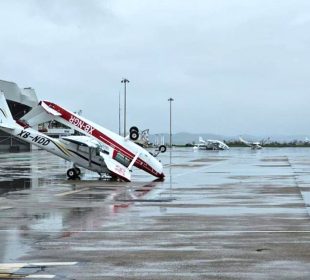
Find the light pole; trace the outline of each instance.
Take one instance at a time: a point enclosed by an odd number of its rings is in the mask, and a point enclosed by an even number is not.
[[[172,101],[174,101],[174,99],[170,97],[168,100],[170,103],[170,150],[172,147]]]
[[[130,82],[128,79],[124,78],[123,78],[121,82],[122,83],[124,83],[124,137],[126,137],[126,84]]]
[[[119,130],[119,135],[121,135],[121,103],[120,99],[121,101],[120,92],[119,90],[119,94],[118,98],[119,96],[118,112],[119,110],[118,115],[118,121],[119,123],[118,122]]]

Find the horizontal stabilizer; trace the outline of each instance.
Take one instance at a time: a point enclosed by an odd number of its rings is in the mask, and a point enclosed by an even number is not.
[[[54,116],[61,116],[61,114],[55,110],[51,108],[46,104],[45,103],[44,101],[40,101],[42,102],[38,103],[42,106],[45,111]]]
[[[31,127],[33,127],[39,124],[51,121],[54,118],[46,112],[40,105],[39,105],[35,107],[25,115],[21,118],[21,120],[28,124]]]

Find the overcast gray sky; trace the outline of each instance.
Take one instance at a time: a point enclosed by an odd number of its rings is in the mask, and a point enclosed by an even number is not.
[[[235,135],[248,133],[256,135],[269,134],[310,134],[310,0],[147,0],[0,0],[0,79],[15,81],[20,87],[31,86],[35,89],[39,98],[52,101],[72,110],[82,109],[84,116],[114,131],[118,131],[118,93],[124,94],[120,78],[125,77],[130,80],[128,87],[128,126],[136,125],[142,128],[150,128],[153,133],[169,131],[169,97],[173,97],[173,128],[175,132],[207,132],[228,135]]]

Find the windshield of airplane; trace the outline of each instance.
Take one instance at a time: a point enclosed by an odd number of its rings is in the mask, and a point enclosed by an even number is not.
[[[122,154],[119,152],[118,151],[114,159],[123,165],[127,167],[129,166],[130,162],[130,160]]]

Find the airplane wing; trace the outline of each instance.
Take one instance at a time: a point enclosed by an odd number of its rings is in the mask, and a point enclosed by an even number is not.
[[[62,139],[69,142],[82,146],[86,146],[90,148],[97,148],[102,145],[97,141],[91,137],[87,136],[67,136],[60,139]]]

